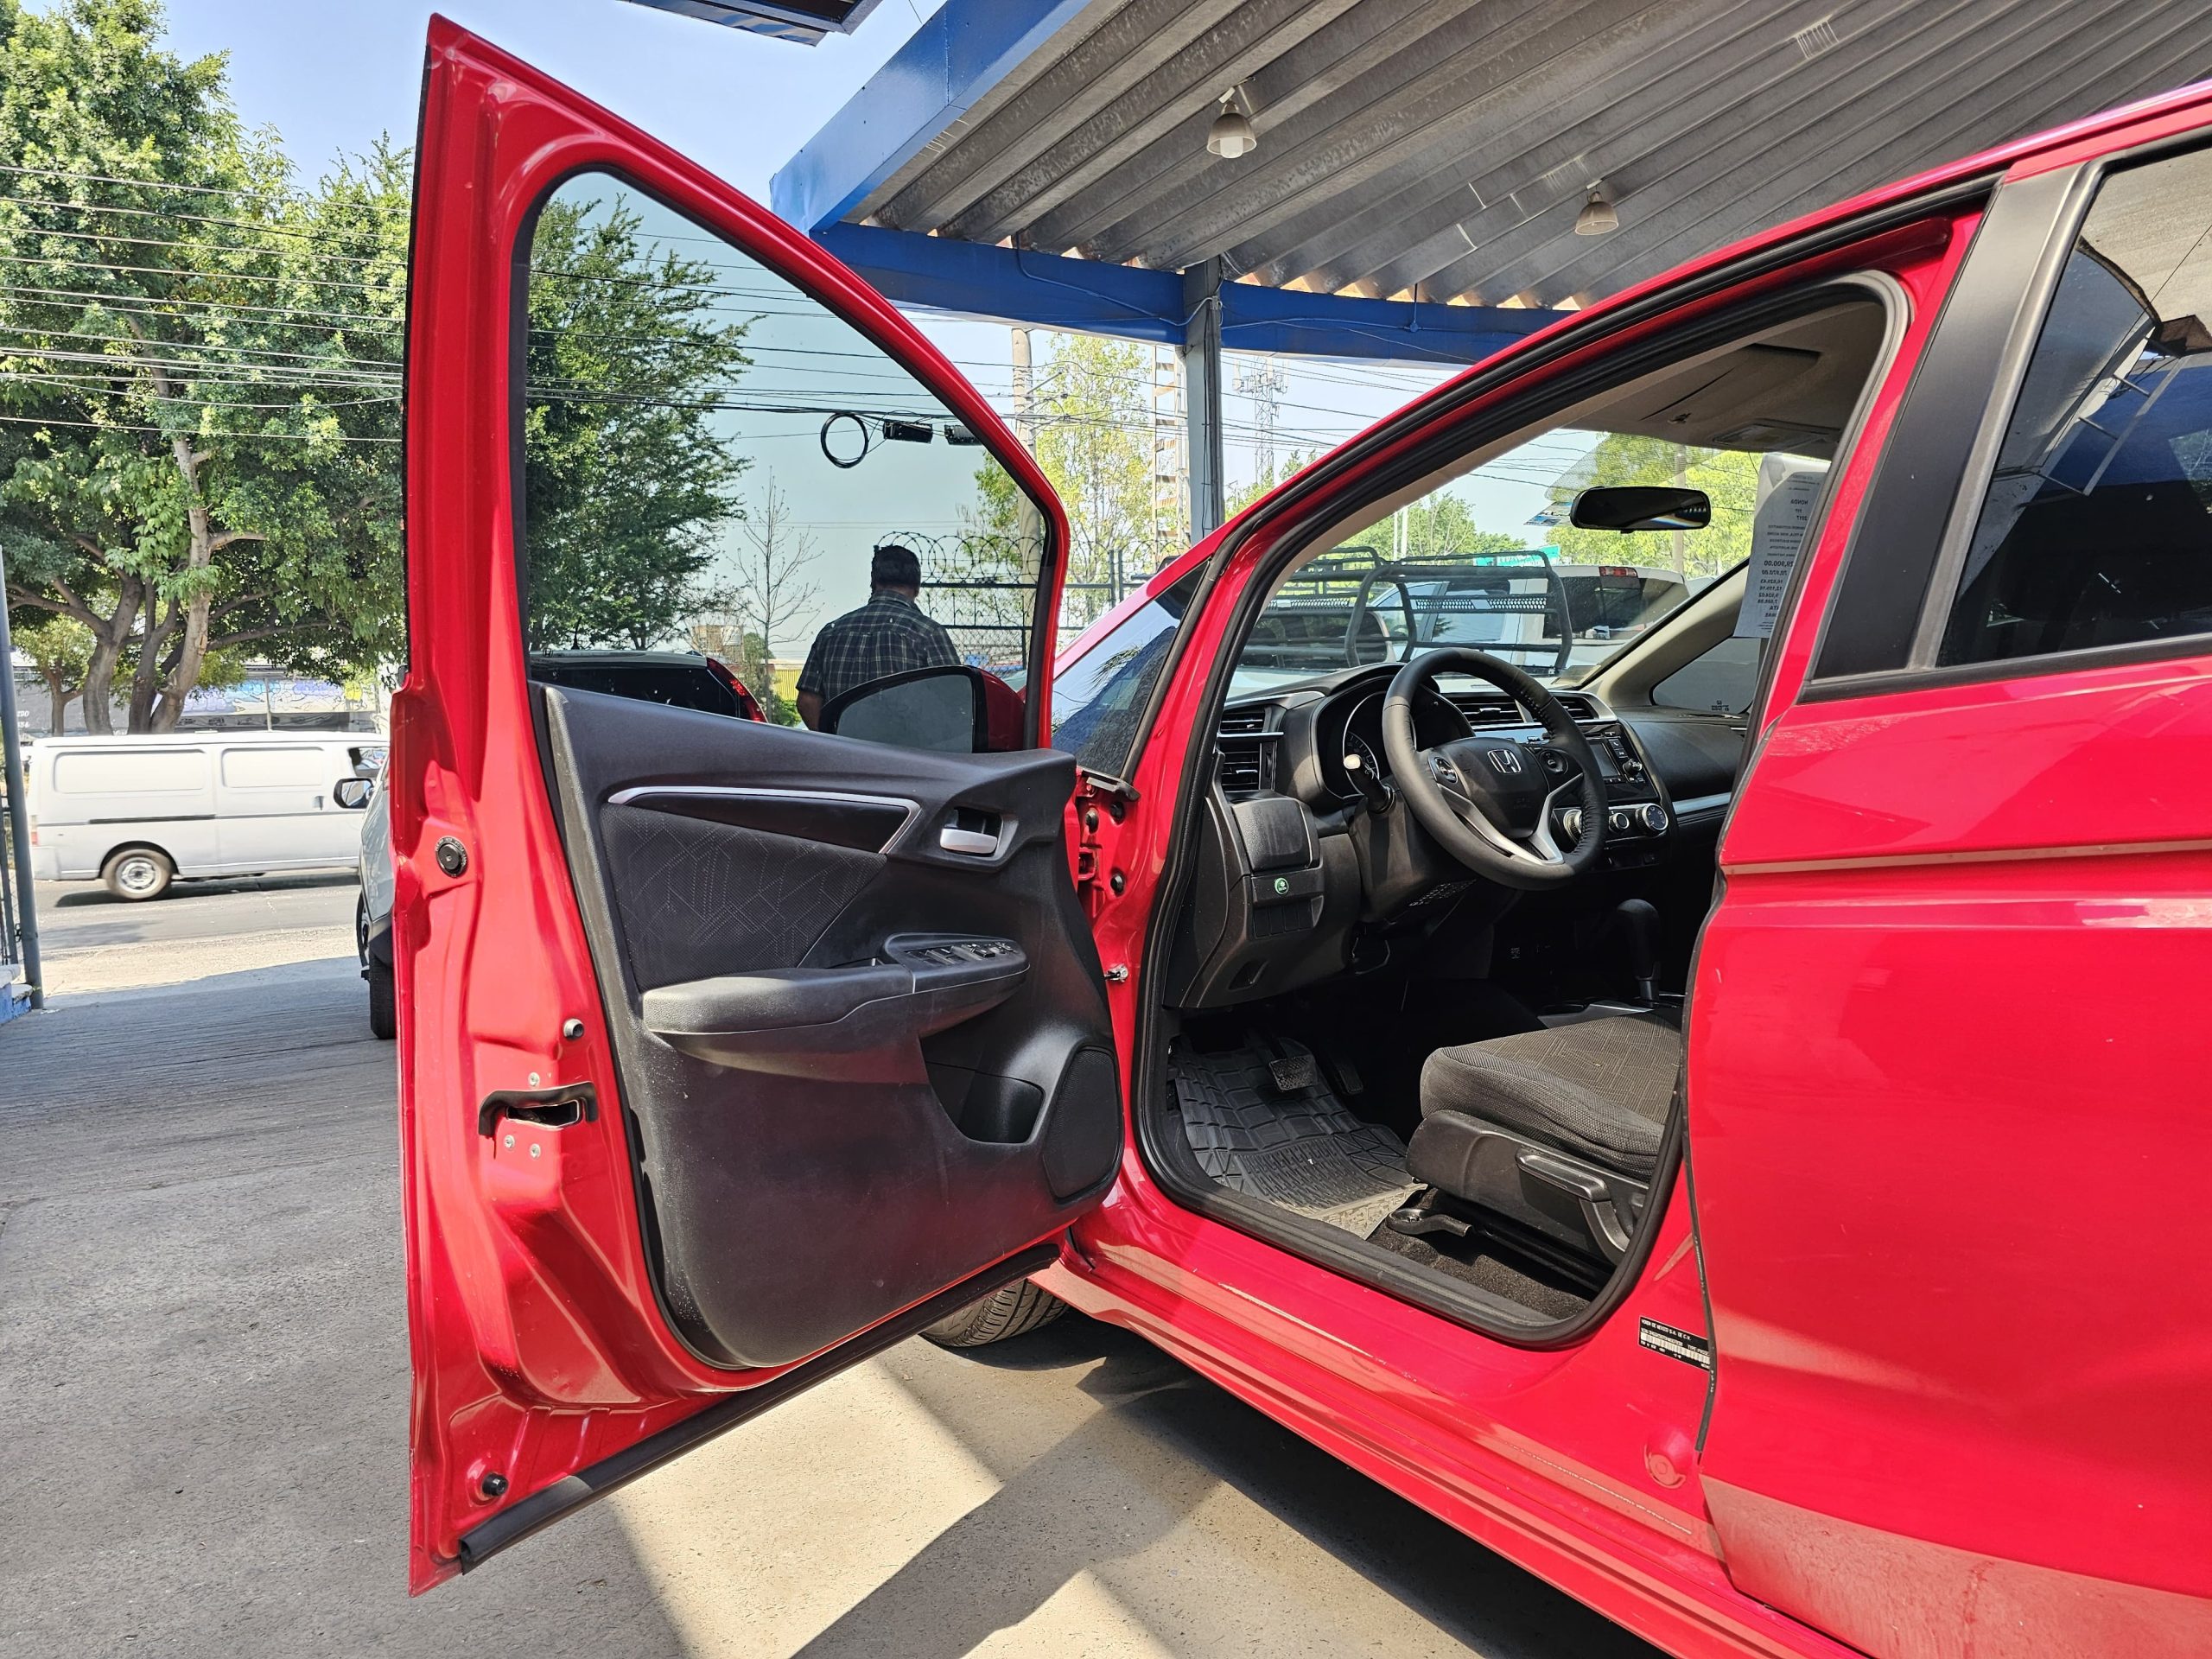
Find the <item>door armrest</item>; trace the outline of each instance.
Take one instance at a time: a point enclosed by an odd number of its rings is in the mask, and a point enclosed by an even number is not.
[[[844,967],[785,969],[702,979],[648,989],[641,999],[644,1024],[661,1040],[690,1057],[726,1067],[851,1082],[925,1082],[927,1074],[919,1040],[995,1007],[1013,994],[1028,971],[1026,953],[1010,940],[949,935],[899,935],[887,941],[874,961]]]

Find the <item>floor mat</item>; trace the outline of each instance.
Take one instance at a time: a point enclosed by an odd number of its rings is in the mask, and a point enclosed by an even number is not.
[[[1254,1042],[1231,1049],[1203,1052],[1179,1041],[1171,1050],[1168,1072],[1187,1141],[1205,1172],[1234,1190],[1274,1203],[1364,1238],[1421,1186],[1405,1172],[1405,1147],[1391,1131],[1357,1117],[1338,1101],[1309,1051],[1293,1041]]]

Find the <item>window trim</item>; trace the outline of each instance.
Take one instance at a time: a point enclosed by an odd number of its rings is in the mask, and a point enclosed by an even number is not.
[[[1906,661],[1894,667],[1824,674],[1821,667],[1873,502],[1862,508],[1815,649],[1814,666],[1796,697],[1800,702],[1825,702],[1917,690],[1934,690],[2212,655],[2212,632],[1952,664],[1936,661],[1995,466],[2066,266],[2105,180],[2113,173],[2212,147],[2201,129],[2000,185],[1992,203],[1991,219],[2010,193],[2016,203],[2038,186],[2049,224],[2032,273],[2023,288],[2016,273],[2009,285],[2019,290],[2020,303],[2001,350],[1993,394],[1986,401],[1923,581]],[[1971,303],[1996,304],[2005,284],[1994,256],[1986,268],[1994,279],[1987,294],[1967,296],[1983,242],[1979,234],[1952,293]],[[1936,340],[1932,338],[1891,438],[1893,445],[1924,396],[1923,372],[1936,360]],[[1952,313],[1948,301],[1936,333],[1940,336]],[[1937,399],[1947,410],[1960,399],[1954,392]],[[1921,485],[1913,493],[1924,500],[1928,486]]]

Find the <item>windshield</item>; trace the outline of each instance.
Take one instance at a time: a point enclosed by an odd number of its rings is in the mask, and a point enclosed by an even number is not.
[[[1780,450],[1707,448],[1625,432],[1556,427],[1452,479],[1294,568],[1269,598],[1238,660],[1230,695],[1249,694],[1446,646],[1479,647],[1547,683],[1580,677],[1747,555],[1757,507],[1791,474],[1825,470],[1825,461]],[[1675,486],[1710,498],[1709,524],[1623,531],[1578,527],[1571,522],[1574,498],[1584,490],[1626,485]]]

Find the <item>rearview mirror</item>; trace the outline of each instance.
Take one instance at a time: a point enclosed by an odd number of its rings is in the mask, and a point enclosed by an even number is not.
[[[976,753],[1020,747],[1023,702],[1020,696],[997,676],[969,665],[946,665],[909,671],[868,682],[839,696],[823,707],[820,730],[909,749],[943,753]]]
[[[1711,520],[1711,502],[1707,492],[1669,486],[1617,486],[1586,488],[1573,498],[1569,518],[1573,526],[1624,532],[1648,531],[1690,531],[1707,528]]]
[[[354,775],[338,779],[333,788],[333,798],[338,805],[347,810],[360,810],[367,805],[373,786],[370,780]]]

